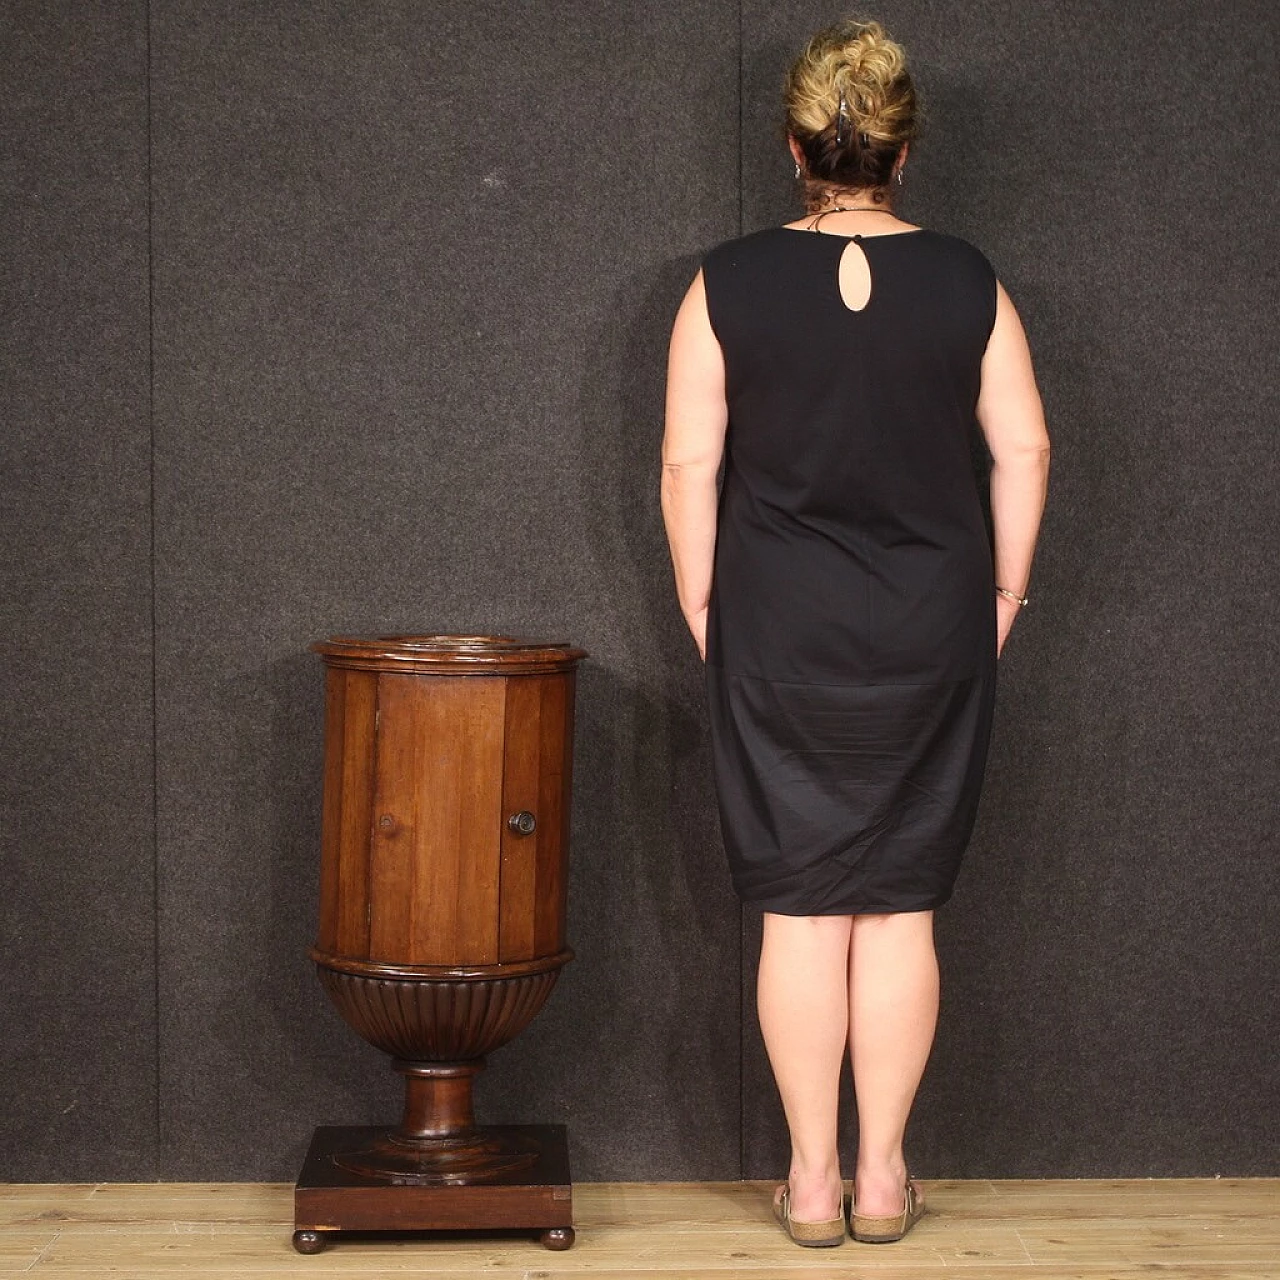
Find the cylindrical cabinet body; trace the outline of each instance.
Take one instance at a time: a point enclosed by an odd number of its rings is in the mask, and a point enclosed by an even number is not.
[[[558,670],[522,671],[513,661],[461,676],[399,660],[394,669],[368,669],[329,646],[316,646],[326,653],[326,728],[320,919],[314,957],[320,963],[359,973],[402,972],[424,966],[484,966],[525,962],[555,955],[565,947],[568,836],[575,681],[571,659]]]
[[[584,650],[502,636],[403,636],[374,639],[337,638],[313,645],[326,664],[325,743],[319,926],[312,956],[325,989],[346,1021],[370,1043],[392,1055],[406,1085],[405,1115],[398,1130],[361,1132],[354,1146],[335,1135],[315,1161],[349,1176],[400,1184],[459,1184],[502,1178],[547,1162],[547,1137],[532,1126],[482,1130],[474,1124],[470,1084],[485,1054],[510,1040],[538,1013],[571,953],[565,940],[576,665]]]

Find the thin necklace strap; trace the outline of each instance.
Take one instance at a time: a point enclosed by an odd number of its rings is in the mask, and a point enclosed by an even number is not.
[[[834,212],[874,212],[885,213],[893,215],[893,209],[882,209],[869,206],[855,207],[834,206],[815,215],[809,230],[817,232],[820,219]]]

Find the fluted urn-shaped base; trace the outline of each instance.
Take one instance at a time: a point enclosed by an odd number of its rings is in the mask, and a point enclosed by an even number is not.
[[[350,1172],[395,1184],[449,1185],[506,1177],[537,1162],[541,1146],[522,1133],[498,1133],[475,1125],[472,1084],[484,1065],[484,1055],[513,1039],[541,1010],[572,951],[568,948],[556,955],[515,966],[511,976],[490,976],[462,970],[445,970],[437,977],[424,975],[385,977],[347,971],[317,961],[318,978],[345,1021],[364,1039],[393,1058],[393,1068],[405,1078],[405,1110],[399,1127],[378,1134],[358,1149],[336,1155],[333,1163]]]
[[[454,1062],[479,1058],[512,1040],[540,1012],[571,952],[547,958],[544,968],[507,977],[376,978],[350,973],[317,964],[319,980],[345,1021],[371,1045],[398,1059],[425,1062]]]

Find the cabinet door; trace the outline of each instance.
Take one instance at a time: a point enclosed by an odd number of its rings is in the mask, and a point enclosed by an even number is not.
[[[575,679],[572,672],[514,677],[508,680],[505,711],[499,959],[505,963],[552,955],[564,949],[572,762]]]
[[[499,957],[499,885],[503,798],[503,761],[506,690],[510,681],[500,677],[383,674],[379,675],[375,759],[376,781],[370,844],[370,960],[394,964],[464,965],[496,963]]]

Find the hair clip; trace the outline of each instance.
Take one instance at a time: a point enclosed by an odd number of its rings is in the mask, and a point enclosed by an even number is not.
[[[851,121],[847,99],[845,91],[842,89],[840,96],[837,118],[837,126],[835,138],[836,145],[842,147],[847,143],[849,136],[849,126]]]

